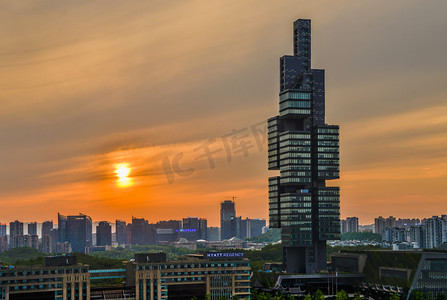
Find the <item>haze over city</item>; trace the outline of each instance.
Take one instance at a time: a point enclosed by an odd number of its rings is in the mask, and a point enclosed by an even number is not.
[[[75,1],[0,2],[0,158],[0,222],[55,220],[58,212],[69,215],[82,212],[97,220],[130,220],[132,216],[143,217],[153,222],[190,216],[206,217],[211,226],[219,224],[219,202],[235,197],[238,214],[247,217],[268,217],[267,177],[273,175],[267,169],[265,130],[266,120],[278,112],[278,88],[279,56],[292,52],[291,25],[297,16],[312,19],[312,67],[326,69],[326,122],[340,124],[340,179],[329,184],[341,187],[341,217],[358,216],[362,224],[369,224],[378,215],[420,218],[436,215],[447,208],[444,185],[447,179],[447,89],[445,83],[447,72],[446,1],[282,1],[278,3],[251,1]]]

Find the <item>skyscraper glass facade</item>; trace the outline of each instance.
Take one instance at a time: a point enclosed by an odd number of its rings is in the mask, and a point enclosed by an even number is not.
[[[279,115],[268,120],[268,162],[269,170],[280,170],[280,176],[269,177],[269,207],[270,227],[282,229],[283,258],[288,272],[297,273],[312,273],[326,268],[326,240],[339,238],[340,229],[339,204],[339,187],[326,187],[326,180],[339,179],[339,126],[325,124],[325,79],[324,70],[311,69],[311,20],[300,19],[294,22],[293,32],[294,56],[283,56],[280,60],[280,74]]]

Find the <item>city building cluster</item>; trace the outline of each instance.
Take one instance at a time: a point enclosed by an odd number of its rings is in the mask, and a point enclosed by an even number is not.
[[[341,233],[367,231],[373,232],[382,236],[382,241],[385,246],[392,246],[395,250],[414,249],[422,249],[447,248],[447,215],[442,215],[424,219],[412,218],[406,218],[402,219],[391,216],[387,218],[380,216],[376,218],[374,224],[367,226],[362,226],[367,228],[361,231],[357,217],[350,217],[341,220],[340,227]]]
[[[241,248],[244,239],[259,236],[266,230],[266,220],[237,217],[234,199],[221,202],[221,227],[209,227],[206,218],[188,217],[178,220],[160,221],[156,223],[151,223],[146,219],[133,217],[131,222],[116,220],[114,224],[106,221],[93,222],[90,216],[82,214],[67,216],[58,214],[57,225],[52,221],[23,223],[17,220],[9,223],[9,235],[7,224],[0,224],[0,252],[19,247],[28,247],[40,250],[47,253],[53,253],[90,252],[107,250],[116,245],[170,245],[195,249],[198,244],[218,249],[231,248]],[[25,235],[25,224],[28,229]]]
[[[376,233],[382,234],[382,240],[387,243],[392,244],[394,249],[422,248],[426,249],[443,248],[447,247],[447,215],[443,215],[441,216],[434,216],[430,218],[426,218],[421,220],[417,219],[396,219],[391,216],[388,218],[379,217],[375,219],[375,229]]]

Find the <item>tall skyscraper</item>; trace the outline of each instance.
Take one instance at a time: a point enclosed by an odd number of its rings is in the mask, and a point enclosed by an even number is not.
[[[234,230],[231,228],[235,226],[235,222],[234,220],[236,217],[235,205],[234,201],[228,200],[224,200],[226,201],[221,202],[220,216],[221,228],[221,238],[222,240],[232,238],[233,236]]]
[[[279,115],[268,120],[268,158],[269,170],[280,170],[280,176],[269,177],[269,206],[270,228],[281,228],[283,252],[283,259],[288,273],[312,273],[327,268],[326,259],[326,241],[339,238],[340,227],[339,206],[339,187],[326,187],[326,180],[339,178],[339,126],[325,124],[325,70],[311,68],[311,20],[299,19],[293,23],[293,37],[294,55],[281,57],[280,63]]]
[[[67,216],[66,231],[67,240],[71,245],[73,252],[79,252],[84,253],[87,246],[91,246],[92,242],[92,221],[90,217],[83,214],[72,216]]]
[[[100,221],[98,225],[96,230],[97,246],[102,246],[111,245],[112,243],[112,229],[110,224],[106,221]]]

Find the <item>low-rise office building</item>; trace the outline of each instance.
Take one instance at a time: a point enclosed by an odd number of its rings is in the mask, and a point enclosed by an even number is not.
[[[0,300],[48,299],[63,300],[85,300],[90,299],[90,279],[87,265],[77,264],[75,256],[60,256],[56,257],[46,257],[45,262],[43,266],[16,266],[0,267]]]
[[[397,290],[399,293],[406,294],[408,300],[412,291],[421,291],[428,297],[430,294],[434,299],[440,294],[447,295],[447,253],[422,251],[401,251],[379,250],[373,250],[369,251],[361,251],[354,253],[336,253],[331,255],[331,263],[332,269],[340,272],[365,273],[365,278],[361,288],[364,292],[393,293]]]
[[[142,254],[135,255],[135,260],[127,263],[126,270],[126,282],[128,286],[135,286],[136,299],[141,300],[167,299],[174,300],[188,300],[194,297],[198,299],[205,299],[205,295],[209,294],[213,300],[221,297],[230,298],[236,295],[240,298],[250,298],[250,267],[248,259],[245,260],[243,252],[210,252],[205,254],[195,255],[189,255],[178,260],[166,260],[166,254],[162,253]]]

